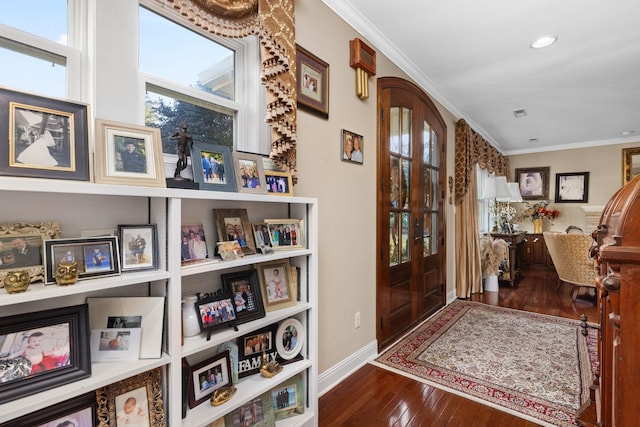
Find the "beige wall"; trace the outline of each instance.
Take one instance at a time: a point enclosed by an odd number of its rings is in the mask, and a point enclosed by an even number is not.
[[[378,52],[377,59],[377,76],[369,79],[370,98],[362,102],[355,94],[355,72],[349,65],[349,40],[360,36],[320,1],[296,1],[296,39],[298,44],[330,64],[329,121],[302,110],[298,111],[298,156],[299,182],[295,189],[296,195],[319,198],[319,373],[324,372],[376,339],[375,260],[376,186],[376,78],[383,76],[407,77],[404,73]],[[344,128],[364,136],[364,163],[360,165],[342,162],[340,155],[340,131]],[[441,107],[447,126],[448,156],[447,175],[453,174],[454,117]],[[447,260],[448,292],[454,290],[454,261],[452,245],[447,245]],[[453,208],[447,204],[448,242],[453,242]],[[362,327],[354,329],[354,315],[358,310],[361,314]]]

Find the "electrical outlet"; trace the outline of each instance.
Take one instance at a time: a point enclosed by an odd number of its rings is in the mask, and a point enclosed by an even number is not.
[[[360,312],[356,312],[355,315],[355,327],[356,329],[360,327],[361,325],[361,314]]]

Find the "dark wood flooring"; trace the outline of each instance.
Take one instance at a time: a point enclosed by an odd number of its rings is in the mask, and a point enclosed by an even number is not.
[[[347,426],[440,427],[476,426],[499,427],[532,427],[536,424],[472,401],[377,367],[367,364],[321,397],[319,403],[319,427]],[[513,288],[501,285],[499,292],[472,295],[471,300],[499,306],[576,319],[584,312],[590,321],[597,321],[597,310],[595,306],[595,296],[580,295],[575,303],[570,298],[571,286],[564,283],[556,294],[556,274],[543,270],[527,270],[522,272],[521,281]]]

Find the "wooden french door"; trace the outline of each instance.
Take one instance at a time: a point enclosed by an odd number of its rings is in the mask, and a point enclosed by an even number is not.
[[[378,134],[377,249],[377,339],[381,350],[422,319],[445,305],[445,226],[444,222],[446,127],[442,118],[433,103],[423,91],[412,83],[396,78],[379,78],[378,83]]]

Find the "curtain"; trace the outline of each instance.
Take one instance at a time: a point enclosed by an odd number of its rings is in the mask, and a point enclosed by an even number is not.
[[[508,176],[509,167],[507,159],[494,147],[479,134],[472,130],[463,118],[456,123],[455,147],[455,170],[456,238],[456,293],[458,298],[469,298],[472,293],[482,292],[482,280],[479,245],[477,182],[475,168],[476,164],[492,173]]]
[[[294,183],[297,181],[296,143],[296,65],[294,0],[168,0],[194,25],[219,36],[238,38],[254,35],[259,38],[261,49],[261,80],[266,89],[267,99],[265,121],[271,126],[271,145],[270,158],[282,169],[292,174]],[[166,0],[157,0],[160,4],[165,4]]]

